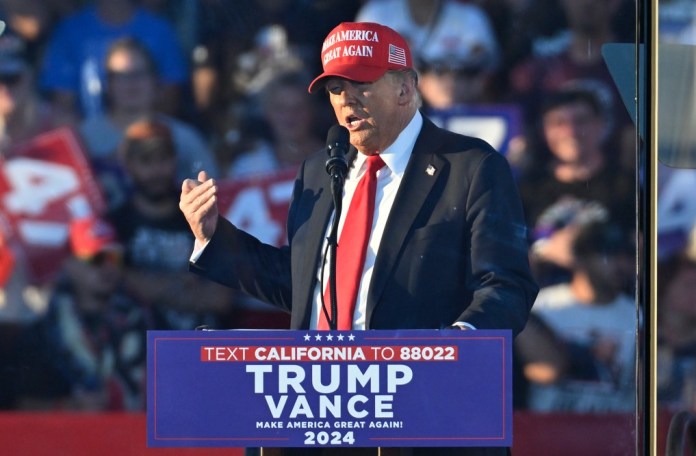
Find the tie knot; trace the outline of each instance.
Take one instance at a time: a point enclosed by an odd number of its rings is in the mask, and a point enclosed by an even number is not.
[[[367,172],[369,173],[374,174],[386,164],[384,162],[379,154],[374,154],[376,155],[371,155],[367,157]]]

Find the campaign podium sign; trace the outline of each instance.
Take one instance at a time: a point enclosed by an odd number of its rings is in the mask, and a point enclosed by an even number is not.
[[[148,383],[147,442],[150,447],[396,447],[512,446],[511,332],[506,330],[409,330],[333,331],[257,330],[225,330],[221,331],[148,331]]]

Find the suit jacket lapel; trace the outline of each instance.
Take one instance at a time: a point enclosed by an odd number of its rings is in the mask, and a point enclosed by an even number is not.
[[[424,124],[418,137],[390,213],[376,258],[371,285],[368,295],[367,312],[367,326],[369,330],[369,321],[375,306],[383,292],[407,235],[411,229],[414,220],[418,213],[422,209],[431,190],[448,164],[441,156],[436,154],[441,144],[441,139],[437,132],[437,128],[429,119],[424,118]]]

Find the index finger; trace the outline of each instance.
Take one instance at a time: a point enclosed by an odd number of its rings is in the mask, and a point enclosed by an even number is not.
[[[202,183],[194,179],[185,179],[182,183],[182,191],[185,195],[186,194],[188,193],[201,184]]]
[[[189,192],[200,185],[200,184],[204,183],[210,179],[206,171],[201,170],[198,174],[197,179],[185,179],[182,184],[182,190],[185,194]]]

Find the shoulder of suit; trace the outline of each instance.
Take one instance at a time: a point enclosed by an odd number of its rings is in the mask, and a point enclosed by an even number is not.
[[[447,152],[472,152],[485,154],[498,153],[489,143],[482,139],[477,137],[469,136],[453,132],[445,129],[439,128],[441,136],[443,140],[442,145],[443,149]]]
[[[424,116],[424,124],[421,132],[429,147],[441,148],[443,152],[447,153],[469,151],[477,150],[484,153],[496,152],[494,148],[488,143],[482,139],[457,133],[435,125],[427,116]],[[431,149],[430,152],[437,152]]]

